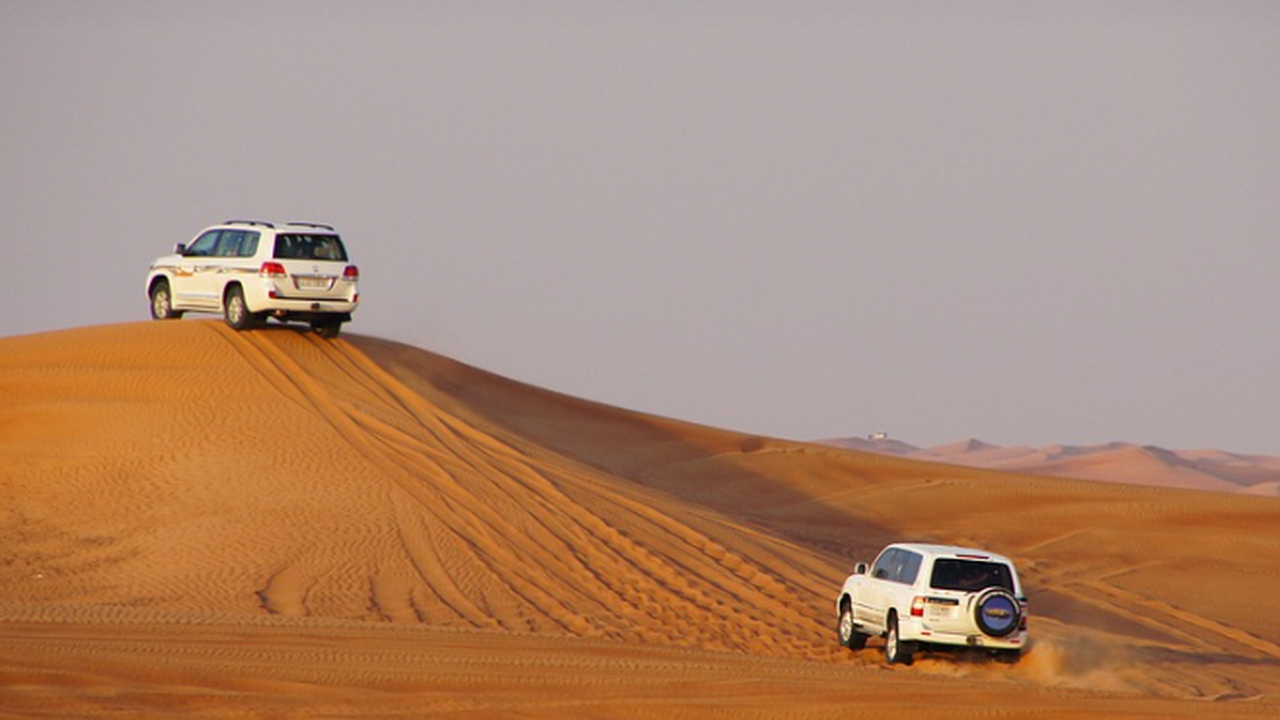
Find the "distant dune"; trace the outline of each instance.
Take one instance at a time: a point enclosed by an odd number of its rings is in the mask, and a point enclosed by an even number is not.
[[[1280,498],[1262,481],[1256,495],[1209,493],[1029,476],[753,436],[640,414],[523,385],[410,346],[357,336],[331,341],[283,327],[236,334],[214,320],[125,324],[0,339],[0,716],[401,717],[883,717],[909,711],[914,718],[1275,717],[1280,710],[1280,617],[1272,610],[1280,587]],[[927,652],[913,667],[884,668],[879,640],[859,654],[835,646],[833,595],[852,566],[895,538],[989,546],[1017,560],[1030,598],[1033,647],[1016,667]],[[1173,463],[1152,449],[1116,447],[1128,463]],[[1229,465],[1239,459],[1204,452],[1186,463]],[[1061,450],[1054,462],[1081,462],[1098,454]],[[973,442],[961,454],[997,452]]]
[[[923,449],[901,441],[885,438],[872,439],[846,438],[821,442],[832,446],[929,461],[1039,475],[1213,491],[1267,494],[1265,488],[1280,482],[1280,457],[1239,454],[1214,450],[1191,450],[1175,451],[1120,442],[1092,446],[1002,447],[974,439]]]

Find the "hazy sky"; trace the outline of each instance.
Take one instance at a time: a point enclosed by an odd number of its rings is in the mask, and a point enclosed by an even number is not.
[[[233,217],[333,222],[362,269],[362,305],[348,331],[397,339],[568,394],[733,429],[803,439],[884,432],[924,446],[972,436],[1007,445],[1114,441],[1280,453],[1280,2],[925,2],[655,2],[373,2],[0,0],[0,245],[5,255],[0,336],[146,319],[143,282],[149,261],[207,225]]]

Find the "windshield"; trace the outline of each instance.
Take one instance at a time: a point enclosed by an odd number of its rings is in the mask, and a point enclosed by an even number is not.
[[[290,233],[277,235],[274,250],[274,258],[283,259],[333,261],[347,261],[347,256],[341,241],[337,235],[327,234],[302,234]]]
[[[934,565],[931,580],[931,586],[936,589],[963,591],[975,591],[995,586],[1014,592],[1012,574],[1008,566],[1002,563],[956,559],[937,559]]]

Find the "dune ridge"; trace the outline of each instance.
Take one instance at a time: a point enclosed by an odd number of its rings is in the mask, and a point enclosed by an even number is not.
[[[1251,494],[1269,494],[1268,488],[1280,481],[1280,457],[1242,454],[1216,450],[1170,450],[1150,445],[1136,445],[1119,441],[1089,446],[1053,445],[1035,448],[1026,446],[1005,447],[973,439],[927,448],[889,439],[842,438],[820,442],[831,446],[916,459],[1029,474],[1225,492],[1243,492]]]
[[[1265,599],[1278,583],[1280,500],[1026,477],[757,437],[625,411],[524,385],[409,346],[358,336],[330,342],[282,327],[237,334],[214,321],[112,325],[0,340],[0,633],[0,713],[243,715],[247,713],[393,715],[660,717],[881,716],[910,692],[922,717],[989,717],[992,710],[1068,718],[1118,711],[1129,717],[1197,717],[1209,699],[1220,717],[1269,717],[1280,707],[1280,624]],[[1015,668],[927,654],[914,668],[884,669],[877,652],[845,653],[833,643],[831,597],[853,562],[902,537],[990,546],[1017,559],[1032,599],[1035,647]]]
[[[223,610],[334,617],[620,638],[656,635],[665,640],[731,648],[737,641],[714,609],[747,592],[774,602],[756,604],[751,613],[766,614],[763,633],[800,623],[772,640],[817,635],[813,620],[786,611],[786,598],[814,581],[793,569],[814,563],[797,548],[770,548],[745,557],[720,542],[724,529],[640,488],[621,486],[593,472],[477,429],[460,416],[423,401],[345,343],[328,343],[289,331],[236,335],[215,323],[188,323],[171,330],[187,334],[177,365],[214,371],[206,359],[233,352],[237,361],[196,383],[225,410],[220,418],[201,411],[167,413],[176,423],[163,450],[134,449],[88,483],[72,486],[95,509],[123,501],[130,526],[165,535],[162,542],[111,553],[112,576],[124,582],[81,587],[86,573],[49,561],[38,589],[72,602],[182,604],[194,593],[209,607]],[[32,495],[52,506],[65,488],[51,482],[13,505],[31,527],[52,519],[32,517]],[[163,494],[179,507],[180,527],[166,526],[145,500]],[[212,429],[221,439],[193,447],[183,440]],[[109,361],[136,365],[141,357],[110,357]],[[92,524],[88,517],[73,519],[73,529]],[[249,559],[246,564],[224,562],[232,557]]]

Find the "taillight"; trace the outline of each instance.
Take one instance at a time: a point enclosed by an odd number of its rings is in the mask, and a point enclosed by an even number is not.
[[[355,282],[359,280],[359,271],[356,265],[349,265],[344,268],[343,276],[344,280]]]
[[[281,263],[268,261],[263,263],[260,269],[260,275],[264,277],[286,277],[285,269]]]
[[[1028,614],[1027,616],[1028,606],[1026,601],[1020,601],[1020,613],[1021,617],[1019,626],[1019,630],[1024,631],[1028,629]]]
[[[910,615],[914,617],[923,617],[924,614],[925,598],[921,596],[917,596],[913,598],[910,609]]]

